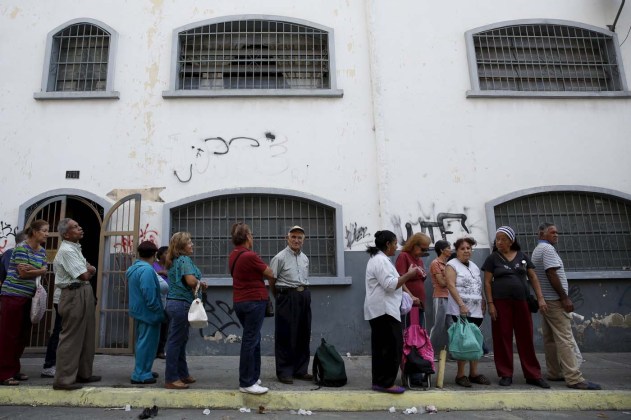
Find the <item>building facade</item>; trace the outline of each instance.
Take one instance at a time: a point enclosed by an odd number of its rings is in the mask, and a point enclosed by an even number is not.
[[[127,315],[124,269],[132,260],[137,241],[148,239],[165,246],[174,231],[192,232],[196,260],[211,287],[205,297],[211,325],[192,336],[188,350],[194,354],[238,354],[241,327],[233,312],[228,263],[230,224],[241,220],[253,226],[255,249],[267,263],[283,246],[287,227],[297,224],[305,227],[313,293],[313,347],[324,337],[344,353],[369,354],[369,324],[363,320],[365,249],[378,229],[394,230],[402,244],[412,232],[426,232],[435,240],[473,236],[478,242],[474,259],[480,265],[489,253],[496,226],[510,223],[527,252],[536,245],[536,228],[542,221],[554,221],[562,234],[559,249],[566,264],[577,314],[576,334],[584,351],[631,351],[631,172],[629,168],[631,44],[625,37],[631,25],[631,9],[615,1],[566,0],[505,2],[498,0],[439,2],[356,0],[237,2],[226,1],[48,2],[8,0],[0,4],[0,130],[4,171],[0,175],[0,248],[11,248],[15,233],[34,218],[46,218],[54,228],[47,246],[52,257],[58,245],[55,223],[62,217],[73,217],[85,228],[84,251],[98,269],[98,348],[104,352],[130,353],[132,326]],[[52,313],[33,330],[32,349],[45,347]],[[263,329],[263,352],[273,353],[273,322],[267,320]]]

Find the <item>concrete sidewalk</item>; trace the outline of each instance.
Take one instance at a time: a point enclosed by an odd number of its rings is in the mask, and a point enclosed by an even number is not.
[[[490,378],[493,384],[489,386],[475,385],[468,389],[455,385],[456,362],[447,362],[444,389],[434,389],[436,374],[432,378],[432,388],[427,391],[407,391],[401,395],[382,394],[371,390],[371,357],[344,357],[349,383],[341,388],[322,388],[316,391],[313,383],[298,380],[292,385],[281,384],[275,379],[274,357],[263,357],[261,382],[271,390],[266,394],[259,397],[238,392],[238,356],[188,356],[189,370],[198,381],[188,390],[168,390],[164,388],[164,360],[156,360],[153,370],[160,374],[157,384],[142,386],[130,385],[130,375],[133,365],[133,356],[96,356],[94,374],[103,376],[102,381],[75,391],[56,391],[51,388],[53,380],[39,378],[44,358],[28,355],[22,358],[22,371],[31,378],[16,387],[0,386],[0,405],[37,405],[99,407],[143,407],[155,405],[162,408],[194,408],[231,409],[249,407],[256,410],[260,405],[272,410],[297,410],[301,408],[314,411],[364,411],[385,410],[394,405],[397,409],[430,405],[436,406],[439,411],[452,410],[495,410],[506,409],[561,410],[631,410],[631,353],[584,353],[586,361],[581,369],[586,379],[602,385],[603,391],[578,391],[567,388],[563,382],[551,382],[552,389],[546,390],[527,385],[520,369],[519,360],[515,356],[515,373],[513,386],[499,387],[492,358],[482,358],[478,371]],[[544,356],[538,355],[542,363]]]

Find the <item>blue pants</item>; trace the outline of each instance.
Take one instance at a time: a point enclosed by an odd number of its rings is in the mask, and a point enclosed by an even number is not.
[[[267,304],[267,300],[258,301],[234,302],[234,309],[243,329],[240,354],[239,373],[239,387],[248,387],[254,384],[260,378],[261,360],[261,356],[260,352],[261,330],[265,314]]]
[[[160,329],[160,324],[149,324],[135,319],[136,344],[135,345],[135,368],[131,376],[131,380],[140,382],[152,378],[152,367],[155,357],[158,344]]]
[[[188,311],[190,307],[190,303],[183,301],[168,299],[167,301],[166,310],[169,321],[169,331],[167,340],[165,381],[169,383],[189,377],[189,373],[186,358],[186,346],[189,335]]]

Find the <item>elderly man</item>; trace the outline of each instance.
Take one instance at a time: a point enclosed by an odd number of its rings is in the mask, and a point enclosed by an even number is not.
[[[57,390],[73,390],[82,388],[81,383],[88,383],[100,381],[102,377],[92,375],[93,363],[95,351],[95,302],[92,288],[89,281],[96,273],[96,268],[88,263],[82,254],[79,242],[83,237],[83,230],[76,221],[66,217],[60,221],[58,227],[59,236],[63,239],[54,261],[54,266],[56,286],[62,289],[58,307],[62,320],[62,326],[57,353],[57,366],[53,388]]]
[[[573,336],[570,313],[574,310],[573,304],[568,295],[568,283],[563,263],[554,246],[558,241],[558,232],[556,226],[551,223],[543,223],[539,228],[539,242],[532,254],[532,259],[542,292],[548,308],[546,312],[540,312],[541,316],[544,347],[547,368],[548,380],[555,381],[565,381],[569,388],[584,390],[600,390],[602,386],[585,380],[580,372],[574,349],[575,342]]]
[[[302,251],[305,235],[304,229],[299,226],[293,226],[289,231],[287,237],[288,246],[277,254],[272,260],[270,266],[273,272],[275,280],[270,281],[270,287],[276,300],[275,323],[275,349],[276,373],[279,381],[286,384],[292,384],[294,379],[313,380],[313,375],[307,373],[310,357],[311,319],[311,296],[308,287],[308,272],[309,262],[308,258]]]

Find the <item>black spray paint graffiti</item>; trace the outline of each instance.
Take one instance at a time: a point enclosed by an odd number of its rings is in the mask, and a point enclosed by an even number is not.
[[[18,226],[13,227],[12,225],[4,222],[5,221],[0,221],[0,254],[3,253],[7,245],[9,237],[15,238],[18,231]]]
[[[368,237],[369,233],[367,231],[367,227],[362,226],[358,226],[357,222],[353,222],[346,226],[345,227],[345,231],[346,247],[349,249],[357,242],[367,237]]]
[[[218,143],[220,148],[212,151],[212,155],[225,155],[229,153],[231,145],[238,140],[250,142],[250,146],[256,148],[260,147],[260,141],[254,138],[242,136],[238,136],[227,140],[221,137],[212,137],[204,139],[204,148],[192,145],[191,149],[195,151],[195,160],[205,158],[206,162],[205,164],[199,172],[201,173],[205,172],[209,164],[210,144],[214,144]],[[189,166],[189,173],[187,178],[180,177],[177,170],[172,171],[180,182],[185,183],[189,182],[192,178],[193,174],[193,162]],[[270,132],[265,132],[265,138],[270,142],[275,142],[276,136]],[[271,156],[274,157],[284,153],[278,153]],[[278,145],[273,145],[269,148],[278,147]],[[282,148],[286,151],[286,148]]]
[[[203,300],[208,316],[209,328],[214,331],[209,336],[213,336],[218,332],[225,336],[229,335],[224,331],[233,326],[241,330],[241,326],[232,307],[227,303],[219,300],[215,300],[214,304],[209,301],[206,293],[203,293]],[[199,329],[200,334],[203,338],[206,334],[202,331],[205,329]]]
[[[403,245],[409,237],[413,235],[413,226],[420,226],[421,232],[429,234],[432,243],[435,243],[434,229],[438,229],[442,239],[446,240],[448,235],[453,233],[453,231],[447,230],[451,221],[459,221],[461,228],[468,234],[470,233],[470,229],[466,225],[467,216],[463,213],[441,213],[436,214],[436,221],[425,220],[419,216],[416,222],[405,222],[406,235],[404,237],[401,227],[401,220],[399,216],[392,216],[391,221],[394,226],[395,233],[399,239],[400,244]]]

